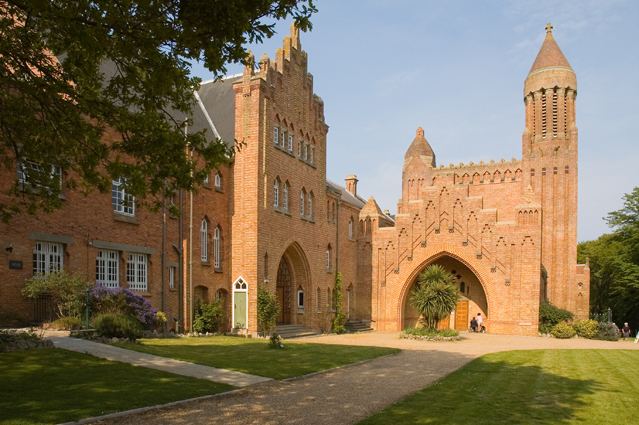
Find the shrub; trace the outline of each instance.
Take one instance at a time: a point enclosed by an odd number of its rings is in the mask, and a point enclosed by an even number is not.
[[[133,341],[134,340],[141,337],[143,329],[139,321],[127,315],[115,313],[103,313],[94,317],[93,322],[95,328],[98,335],[109,338],[115,337],[118,338],[126,338]]]
[[[458,298],[458,287],[454,284],[452,274],[445,270],[442,266],[435,264],[427,267],[418,277],[416,287],[411,291],[410,302],[422,316],[426,327],[435,330],[438,322],[447,316],[455,309]]]
[[[94,287],[92,291],[91,298],[91,309],[94,315],[97,314],[110,313],[126,315],[136,319],[140,322],[145,329],[154,329],[156,322],[156,316],[157,312],[145,298],[129,289],[117,288]]]
[[[280,307],[274,294],[267,290],[259,286],[258,291],[257,307],[258,331],[264,335],[270,335],[270,334],[275,326],[278,315],[279,315]]]
[[[200,304],[196,313],[193,325],[193,331],[199,333],[213,333],[219,331],[220,325],[222,324],[224,313],[219,302]]]
[[[562,322],[567,322],[573,320],[573,314],[567,310],[559,308],[547,301],[543,301],[540,305],[539,320],[539,331],[542,333],[551,333],[554,326]]]
[[[616,341],[619,339],[620,335],[619,329],[615,323],[610,322],[608,323],[604,322],[600,322],[598,325],[598,330],[597,334],[595,338],[601,340]]]
[[[598,322],[594,320],[581,320],[574,323],[573,326],[575,330],[577,335],[584,338],[592,339],[597,335],[598,331]]]
[[[454,337],[460,334],[454,329],[443,329],[441,330],[425,328],[418,328],[410,327],[412,328],[407,328],[402,331],[407,335],[426,336],[436,336],[434,335],[445,337]]]
[[[283,342],[283,339],[279,334],[275,333],[273,334],[272,334],[269,340],[269,348],[278,348],[282,349],[286,347],[284,346]]]
[[[35,276],[25,282],[25,286],[22,291],[23,295],[28,298],[36,298],[43,295],[50,295],[56,308],[58,317],[65,317],[69,316],[80,317],[86,306],[87,290],[92,286],[79,276],[69,274],[63,271]]]
[[[553,326],[550,333],[556,338],[565,339],[571,338],[576,335],[576,331],[570,323],[566,322],[561,322]]]
[[[56,330],[76,330],[82,328],[82,323],[80,319],[76,317],[70,316],[66,316],[57,319],[50,324],[50,328]]]
[[[341,334],[346,332],[345,324],[346,320],[346,317],[343,311],[342,277],[339,271],[336,275],[334,291],[333,291],[335,310],[335,316],[332,321],[332,330],[334,333]]]

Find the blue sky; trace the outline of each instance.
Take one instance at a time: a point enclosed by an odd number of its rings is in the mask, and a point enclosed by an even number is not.
[[[520,157],[524,121],[523,82],[542,42],[546,22],[552,22],[556,39],[578,76],[577,121],[580,139],[578,240],[594,239],[609,229],[602,219],[609,211],[621,208],[623,195],[639,184],[639,108],[639,2],[633,0],[495,1],[356,1],[318,0],[313,32],[302,34],[302,46],[309,54],[309,70],[314,76],[314,90],[325,101],[325,116],[329,127],[327,176],[340,184],[346,175],[356,173],[359,179],[358,193],[365,197],[373,194],[382,208],[394,211],[401,192],[401,171],[403,156],[418,126],[422,126],[440,164]],[[258,59],[264,51],[272,58],[291,22],[282,22],[274,38],[251,48]],[[197,66],[193,72],[204,79],[211,77],[203,68]],[[241,72],[241,66],[231,65],[228,73]]]

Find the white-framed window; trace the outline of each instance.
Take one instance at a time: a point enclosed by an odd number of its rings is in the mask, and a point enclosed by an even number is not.
[[[148,257],[146,254],[130,253],[128,255],[126,268],[127,284],[131,290],[140,291],[148,291]]]
[[[307,195],[307,209],[306,213],[309,219],[313,219],[314,197],[314,195],[312,191]]]
[[[294,137],[291,133],[288,137],[288,144],[287,149],[289,153],[291,153],[293,152],[294,138]]]
[[[281,143],[280,145],[282,149],[286,149],[285,148],[287,144],[287,130],[286,128],[282,128],[281,131]]]
[[[18,183],[24,188],[28,185],[34,188],[52,188],[56,186],[60,189],[62,188],[62,168],[59,166],[51,165],[49,170],[46,172],[42,165],[36,162],[26,160],[18,163],[17,172]]]
[[[290,186],[288,182],[288,181],[284,184],[283,188],[282,199],[282,207],[283,211],[288,212],[289,212],[289,192]]]
[[[210,183],[209,175],[207,174],[204,179],[203,181],[203,185],[208,186]]]
[[[221,257],[222,253],[221,248],[221,230],[219,226],[215,228],[213,238],[213,243],[214,265],[214,269],[221,269]]]
[[[169,289],[175,289],[175,284],[177,272],[177,267],[175,266],[170,266],[168,272],[168,279]]]
[[[64,262],[64,249],[63,244],[51,242],[37,241],[35,244],[33,252],[33,275],[46,275],[53,272],[63,271]]]
[[[274,127],[273,140],[274,145],[279,145],[279,128],[280,127],[276,126]]]
[[[310,149],[310,156],[309,160],[310,164],[314,164],[314,150],[315,150],[314,146],[311,146]]]
[[[124,186],[127,180],[121,177],[112,181],[112,206],[114,212],[125,215],[134,216],[135,214],[135,200],[134,196],[126,192]]]
[[[200,232],[200,241],[201,261],[206,262],[209,260],[208,243],[208,219],[204,218],[201,223]]]
[[[300,216],[303,217],[305,216],[305,210],[306,194],[305,189],[301,189],[303,190],[300,193],[300,201],[299,205],[300,207]]]
[[[100,286],[111,288],[115,288],[119,287],[119,252],[114,250],[100,250],[96,257],[96,284]]]
[[[350,218],[348,224],[348,238],[352,240],[353,238],[353,225],[354,225],[352,216]]]
[[[302,154],[304,142],[301,138],[298,143],[298,157],[301,158],[302,158]]]
[[[303,159],[306,161],[308,161],[308,152],[309,148],[308,144],[305,143],[303,147]]]
[[[277,177],[274,182],[273,189],[273,195],[274,199],[273,204],[274,208],[278,209],[280,206],[280,192],[279,194],[280,188],[280,181],[279,177]]]
[[[215,189],[220,190],[222,190],[222,177],[220,173],[218,171],[215,175],[214,179],[214,183]]]
[[[325,267],[327,272],[329,272],[331,271],[332,263],[332,249],[330,245],[331,244],[329,244],[326,250],[325,255]]]
[[[300,286],[297,291],[297,305],[299,309],[304,309],[304,291]]]

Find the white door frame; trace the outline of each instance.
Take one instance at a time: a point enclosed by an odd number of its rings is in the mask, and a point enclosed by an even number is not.
[[[245,313],[246,315],[245,319],[246,329],[250,328],[249,327],[248,310],[248,287],[249,285],[243,277],[239,276],[235,281],[232,286],[233,290],[232,295],[232,328],[235,328],[236,321],[235,320],[235,293],[242,292],[247,294],[245,299],[246,303]]]

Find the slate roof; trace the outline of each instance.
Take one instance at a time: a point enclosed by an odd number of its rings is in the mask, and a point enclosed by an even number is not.
[[[202,83],[197,93],[214,126],[217,130],[221,139],[229,146],[234,144],[235,136],[235,94],[233,90],[233,84],[241,79],[241,76],[234,76],[220,80]]]

